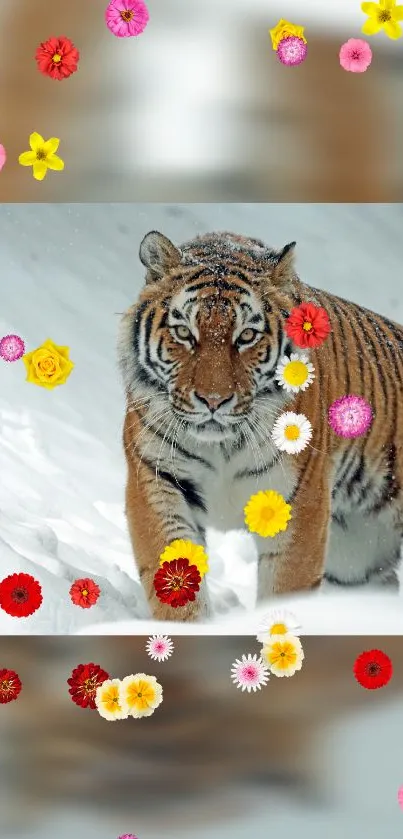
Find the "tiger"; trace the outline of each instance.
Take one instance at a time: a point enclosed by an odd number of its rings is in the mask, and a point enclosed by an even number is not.
[[[357,304],[304,283],[296,273],[294,241],[277,250],[256,239],[228,232],[203,234],[178,247],[159,231],[150,231],[140,243],[139,258],[145,269],[145,283],[137,301],[121,318],[118,343],[119,359],[126,395],[123,443],[127,465],[126,510],[128,528],[140,577],[154,619],[204,622],[212,615],[205,575],[195,601],[175,609],[159,601],[153,583],[163,549],[175,539],[184,539],[205,547],[207,527],[222,531],[245,529],[244,508],[252,495],[270,489],[280,493],[293,510],[286,530],[271,538],[252,534],[258,556],[257,603],[284,594],[332,586],[366,586],[399,590],[398,572],[403,525],[403,327]],[[280,360],[300,350],[287,334],[286,323],[291,311],[305,301],[325,309],[332,329],[325,343],[305,352],[315,371],[315,379],[305,391],[289,394],[275,377]],[[328,421],[328,406],[349,393],[363,397],[372,408],[372,423],[367,433],[349,440],[334,433]],[[305,416],[314,428],[311,443],[297,455],[284,455],[272,442],[273,423],[285,409]]]

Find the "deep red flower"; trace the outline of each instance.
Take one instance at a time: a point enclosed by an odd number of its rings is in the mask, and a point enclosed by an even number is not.
[[[40,44],[36,51],[35,56],[39,70],[53,79],[62,80],[68,77],[78,69],[79,53],[75,46],[68,38],[64,37],[55,38],[53,37]]]
[[[179,558],[169,561],[165,561],[156,573],[154,579],[154,584],[157,596],[161,602],[166,603],[175,608],[185,605],[188,601],[194,601],[196,593],[199,589],[201,578],[199,571],[195,565],[190,565],[188,558]]]
[[[38,581],[28,574],[22,573],[17,573],[7,577],[0,582],[0,607],[11,616],[16,617],[27,617],[33,614],[42,605],[42,590]]]
[[[326,310],[311,303],[304,303],[294,308],[293,308],[285,324],[285,329],[288,337],[292,339],[297,346],[303,348],[312,348],[317,347],[323,343],[329,335],[331,328],[328,315]]]
[[[74,703],[83,708],[87,708],[96,709],[95,698],[97,688],[107,679],[109,679],[109,674],[98,665],[93,663],[81,664],[73,670],[70,678],[66,681],[70,686],[68,690]]]
[[[5,704],[17,699],[17,698],[20,693],[22,688],[22,684],[18,675],[15,671],[4,669],[0,669],[0,704]]]
[[[100,587],[90,578],[83,578],[75,581],[70,588],[70,596],[74,605],[84,608],[89,608],[97,602],[100,594]]]
[[[367,689],[375,689],[383,687],[390,681],[393,672],[392,663],[389,657],[382,651],[375,649],[374,650],[366,651],[356,658],[353,669],[355,677],[361,686]]]

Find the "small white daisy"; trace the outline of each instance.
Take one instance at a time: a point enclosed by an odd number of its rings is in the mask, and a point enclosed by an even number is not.
[[[154,635],[149,637],[148,642],[146,646],[146,650],[148,654],[153,660],[162,661],[166,660],[171,656],[174,649],[173,643],[168,636],[160,635]]]
[[[272,437],[273,441],[280,451],[284,451],[290,454],[298,454],[307,446],[312,437],[313,430],[310,421],[306,418],[304,414],[299,414],[292,412],[285,412],[275,421],[272,431]]]
[[[301,626],[294,614],[284,609],[273,609],[264,617],[259,628],[259,633],[257,636],[257,640],[263,643],[268,643],[272,635],[281,635],[290,634],[298,637],[301,631]]]
[[[286,391],[291,392],[295,392],[303,391],[311,384],[315,377],[314,368],[307,354],[303,353],[291,353],[291,356],[283,356],[276,369],[276,373],[275,378]]]
[[[263,662],[261,658],[256,655],[247,654],[249,655],[242,655],[242,660],[236,660],[231,669],[231,678],[242,691],[247,690],[248,692],[252,691],[260,690],[262,686],[267,684],[269,677],[269,669]]]

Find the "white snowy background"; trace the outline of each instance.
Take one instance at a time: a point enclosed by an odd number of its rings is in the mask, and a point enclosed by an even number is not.
[[[13,619],[0,610],[0,634],[84,633],[91,625],[133,621],[130,631],[147,631],[148,608],[139,583],[127,532],[123,509],[126,472],[121,440],[125,401],[116,361],[116,337],[119,315],[136,299],[144,277],[138,258],[139,242],[149,229],[159,229],[179,243],[199,233],[222,229],[257,236],[278,247],[296,238],[298,271],[305,281],[355,300],[403,323],[403,299],[401,294],[403,205],[167,204],[18,204],[0,206],[0,336],[15,332],[25,339],[27,352],[48,338],[70,348],[75,367],[66,384],[50,392],[26,382],[24,364],[0,362],[0,578],[21,570],[40,580],[44,599],[42,607],[29,619]],[[217,621],[225,614],[238,622],[254,606],[256,574],[255,554],[247,534],[212,534],[210,541],[211,572],[208,579]],[[84,611],[70,602],[69,587],[76,577],[91,576],[101,587],[102,595],[94,608]],[[377,601],[377,632],[396,632],[400,618],[400,599]],[[343,632],[337,619],[327,628],[328,608],[322,608],[310,631]],[[366,608],[363,626],[368,627],[372,606]],[[356,622],[351,631],[370,631]]]

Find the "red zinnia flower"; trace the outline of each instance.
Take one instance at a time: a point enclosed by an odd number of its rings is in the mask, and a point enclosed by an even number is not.
[[[83,708],[87,708],[96,709],[95,698],[97,688],[107,679],[109,679],[109,674],[98,665],[93,663],[81,664],[72,671],[71,678],[66,681],[70,685],[69,690],[73,702]]]
[[[383,687],[390,681],[393,671],[391,659],[383,652],[377,649],[363,652],[356,660],[353,668],[355,677],[361,686],[367,689],[375,689]]]
[[[33,614],[42,605],[42,590],[38,581],[28,574],[22,573],[17,573],[7,577],[0,582],[0,607],[11,616],[16,617],[27,617]]]
[[[303,348],[311,348],[318,347],[328,336],[331,330],[329,319],[326,310],[311,303],[303,303],[297,307],[293,308],[285,324],[285,329],[288,337],[292,339],[297,346]]]
[[[16,700],[22,688],[22,684],[18,675],[15,671],[4,669],[0,669],[0,704],[4,704]]]
[[[68,77],[78,69],[79,52],[71,41],[65,37],[56,38],[52,37],[47,41],[40,44],[36,51],[35,56],[39,70],[53,79],[62,80]]]
[[[166,560],[156,573],[154,579],[154,584],[157,596],[161,602],[166,603],[175,608],[185,605],[187,602],[195,600],[195,595],[199,588],[201,577],[196,565],[190,565],[188,558],[179,558],[168,562]]]
[[[92,579],[87,578],[75,580],[70,589],[70,596],[74,605],[84,608],[89,608],[96,603],[100,594],[100,588]]]

